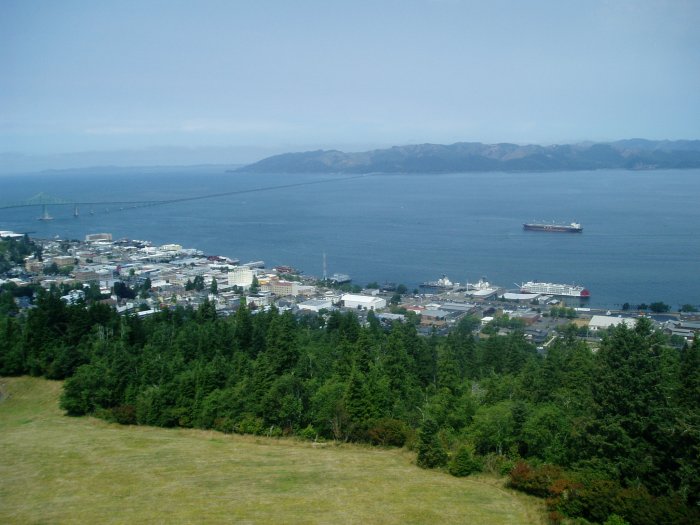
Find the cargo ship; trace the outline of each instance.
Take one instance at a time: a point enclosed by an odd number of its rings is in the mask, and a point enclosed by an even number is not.
[[[521,293],[535,293],[547,295],[567,296],[587,298],[590,297],[590,292],[582,286],[565,284],[545,283],[530,281],[520,285]]]
[[[537,231],[552,232],[577,233],[581,233],[583,229],[580,223],[573,222],[567,225],[566,224],[546,223],[523,223],[523,230]]]

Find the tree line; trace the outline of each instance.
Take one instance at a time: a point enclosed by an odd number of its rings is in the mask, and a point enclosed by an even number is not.
[[[332,312],[326,316],[294,316],[291,312],[252,311],[243,304],[232,317],[218,318],[213,304],[163,311],[145,319],[120,315],[99,301],[69,305],[60,300],[59,290],[37,292],[33,307],[22,314],[10,310],[0,314],[0,375],[30,374],[65,380],[60,406],[71,416],[91,414],[124,424],[191,427],[274,436],[297,435],[307,439],[329,439],[408,447],[416,451],[418,466],[445,469],[459,476],[486,469],[509,473],[511,486],[547,498],[552,522],[567,516],[598,523],[615,514],[632,523],[697,523],[700,484],[700,344],[675,349],[644,319],[633,330],[622,325],[610,330],[595,353],[570,330],[541,354],[524,337],[517,324],[508,336],[492,334],[480,339],[473,334],[480,321],[466,317],[447,336],[420,336],[412,324],[397,322],[385,329],[371,312],[363,326],[353,313]]]

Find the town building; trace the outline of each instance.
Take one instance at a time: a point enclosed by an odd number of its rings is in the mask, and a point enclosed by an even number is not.
[[[251,286],[253,282],[254,272],[251,268],[243,266],[235,267],[228,273],[228,284],[232,286],[238,286],[243,288],[247,288]]]
[[[73,266],[75,265],[75,258],[71,256],[56,256],[52,258],[52,262],[56,264],[57,267],[61,268]]]
[[[276,278],[270,278],[266,285],[261,286],[261,290],[270,292],[275,295],[283,297],[297,295],[299,285],[297,282],[278,279]]]
[[[385,308],[387,304],[386,299],[379,297],[351,294],[344,294],[341,298],[345,307],[353,309],[374,310]]]
[[[450,315],[446,311],[438,309],[426,309],[421,312],[421,324],[425,326],[442,326],[446,324],[448,315]]]
[[[39,273],[43,271],[44,263],[33,256],[25,258],[25,262],[24,266],[26,271],[30,273]]]
[[[84,237],[86,242],[92,242],[105,241],[112,242],[112,233],[96,233],[94,234],[88,234]]]
[[[333,305],[332,300],[328,299],[313,299],[297,304],[300,310],[312,311],[317,313],[322,309],[328,310],[332,309]]]
[[[636,324],[636,320],[632,318],[614,317],[610,316],[594,315],[591,319],[588,326],[590,331],[604,330],[622,324],[624,324],[633,329]]]

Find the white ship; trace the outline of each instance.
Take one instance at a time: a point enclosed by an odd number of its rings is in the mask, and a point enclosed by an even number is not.
[[[443,289],[448,289],[452,288],[459,283],[453,283],[445,274],[441,278],[436,281],[429,281],[421,283],[420,287],[428,288]]]
[[[467,283],[467,290],[473,291],[477,291],[489,289],[493,289],[490,283],[483,277],[475,283]]]
[[[519,284],[521,293],[535,293],[547,295],[552,295],[578,297],[590,297],[590,292],[582,286],[565,284],[545,283],[533,281],[530,281],[525,283]]]
[[[473,297],[482,298],[486,298],[494,294],[499,290],[495,287],[484,278],[480,278],[477,283],[467,283],[467,290],[466,294]]]

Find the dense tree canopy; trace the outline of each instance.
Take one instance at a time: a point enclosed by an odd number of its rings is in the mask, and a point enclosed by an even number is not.
[[[447,466],[458,475],[468,475],[490,457],[550,464],[577,474],[574,481],[561,482],[571,496],[562,512],[601,521],[614,511],[632,523],[646,523],[628,501],[672,501],[688,510],[697,505],[700,490],[700,343],[680,350],[671,347],[644,321],[632,330],[622,325],[611,330],[596,353],[569,333],[550,346],[544,356],[525,340],[516,324],[511,335],[476,338],[472,332],[479,322],[466,317],[448,336],[421,337],[411,323],[397,323],[384,330],[373,315],[363,327],[354,314],[334,311],[325,318],[295,318],[290,312],[252,311],[243,305],[229,318],[217,318],[213,305],[159,312],[147,319],[117,315],[113,309],[98,303],[66,305],[57,291],[39,291],[33,308],[20,315],[0,295],[0,374],[31,374],[66,380],[61,404],[69,415],[95,414],[121,423],[209,428],[221,431],[275,435],[296,434],[315,439],[336,439],[402,446],[405,442],[416,450],[421,467]],[[540,488],[537,468],[522,466],[515,470],[514,486],[551,497],[553,471],[545,472],[548,485]],[[612,487],[610,508],[595,502],[593,486],[602,495],[602,487]]]

